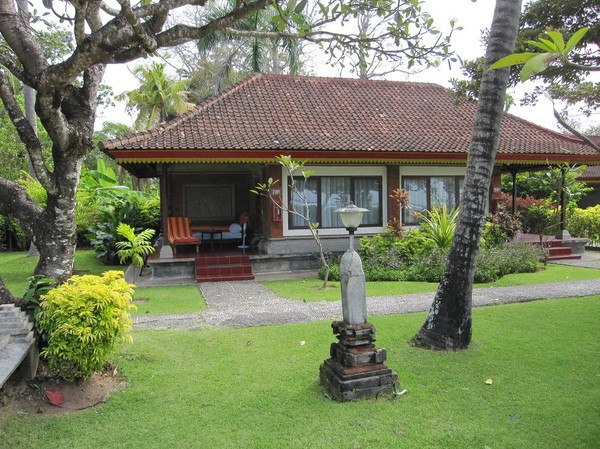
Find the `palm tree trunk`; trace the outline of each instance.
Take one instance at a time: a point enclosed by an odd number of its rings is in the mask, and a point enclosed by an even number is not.
[[[481,236],[495,159],[509,73],[509,69],[485,71],[482,81],[478,106],[468,161],[463,195],[455,234],[448,258],[446,269],[432,305],[423,325],[412,340],[414,346],[442,350],[467,348],[470,344],[472,332],[472,291],[477,253]],[[513,52],[521,8],[521,0],[497,0],[486,53],[486,67],[497,60]]]

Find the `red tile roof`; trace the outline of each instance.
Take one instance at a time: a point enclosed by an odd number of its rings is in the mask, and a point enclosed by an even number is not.
[[[264,160],[278,154],[290,154],[294,157],[313,160],[332,156],[384,158],[388,160],[430,158],[465,160],[469,148],[476,104],[468,102],[456,105],[453,96],[442,86],[426,83],[399,82],[257,74],[202,103],[188,113],[148,131],[105,142],[100,147],[118,160],[134,162],[213,160]],[[600,155],[579,140],[541,127],[509,114],[504,115],[497,158],[516,163],[535,160],[574,160],[600,164]]]
[[[586,167],[586,168],[582,174],[578,179],[578,180],[585,181],[600,181],[600,166],[588,166],[590,167]]]

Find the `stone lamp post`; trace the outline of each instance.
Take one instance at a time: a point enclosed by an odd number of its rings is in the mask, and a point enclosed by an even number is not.
[[[330,358],[324,361],[320,368],[320,382],[332,398],[342,402],[375,397],[381,393],[393,391],[397,380],[397,374],[384,364],[387,356],[384,348],[378,349],[374,346],[375,336],[375,327],[367,321],[366,296],[366,283],[361,260],[353,247],[353,234],[361,223],[363,214],[369,210],[355,206],[351,201],[348,206],[336,210],[350,235],[350,246],[341,259],[340,269],[343,321],[334,321],[331,328],[339,341],[331,344]]]

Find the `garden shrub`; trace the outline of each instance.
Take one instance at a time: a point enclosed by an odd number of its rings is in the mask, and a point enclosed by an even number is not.
[[[363,237],[360,242],[360,249],[366,281],[398,281],[441,282],[447,261],[448,250],[438,248],[422,231],[414,230],[401,236],[397,236],[390,232],[371,237]],[[483,246],[478,256],[475,274],[475,282],[494,282],[506,274],[525,272],[534,272],[541,267],[543,251],[539,246],[528,244],[497,244]],[[498,233],[502,238],[497,238],[497,242],[504,241],[509,232],[517,227],[514,223],[514,219],[503,218],[498,226]],[[330,263],[330,280],[340,281],[339,260],[333,259]],[[324,274],[321,270],[320,276],[321,280]]]
[[[540,261],[543,256],[543,250],[539,246],[526,243],[514,244],[497,247],[486,247],[482,248],[478,256],[475,274],[475,282],[480,283],[495,281],[506,275],[516,273],[528,273],[537,271],[543,265]]]
[[[383,267],[370,267],[364,270],[365,276],[367,281],[400,281],[405,280],[405,273],[397,269],[381,266]]]
[[[521,229],[521,224],[517,217],[516,217],[502,207],[497,213],[488,216],[483,230],[482,239],[482,246],[501,246],[508,242],[513,240]]]
[[[568,220],[568,227],[570,234],[574,237],[589,238],[592,244],[600,245],[600,205],[583,209],[574,209],[571,213]]]
[[[548,205],[533,205],[528,209],[521,213],[521,219],[524,232],[541,235],[556,232],[559,226],[559,214],[547,204]]]
[[[371,237],[363,237],[360,241],[360,253],[366,278],[370,281],[393,281],[404,280],[408,267],[416,260],[420,259],[422,255],[430,253],[435,247],[435,243],[419,230],[414,230],[402,235],[397,235],[393,230],[389,229],[382,234]]]
[[[429,282],[440,282],[443,276],[447,260],[448,252],[447,250],[439,248],[435,248],[430,251],[421,253],[420,257],[414,259],[406,271],[405,279],[406,281]]]
[[[36,317],[37,325],[48,346],[40,353],[48,362],[51,372],[70,381],[86,379],[95,372],[101,370],[112,354],[116,344],[121,341],[129,341],[130,337],[127,333],[132,325],[129,311],[135,307],[131,302],[133,298],[133,286],[124,281],[122,271],[107,271],[101,276],[88,275],[71,277],[69,281],[52,290],[42,297],[41,309]]]
[[[449,210],[445,204],[441,207],[429,210],[424,214],[419,214],[422,219],[420,228],[430,240],[434,242],[437,248],[444,250],[449,249],[453,239],[456,227],[459,209],[455,207]]]
[[[137,230],[149,228],[154,230],[156,235],[160,225],[160,199],[134,191],[130,191],[126,196],[117,198],[107,204],[98,207],[99,213],[98,222],[89,228],[89,232],[86,236],[90,244],[104,264],[113,265],[119,264],[116,243],[123,240],[116,230],[120,222],[127,224]]]

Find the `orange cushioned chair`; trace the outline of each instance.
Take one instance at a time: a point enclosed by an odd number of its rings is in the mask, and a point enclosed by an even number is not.
[[[189,218],[185,217],[168,217],[167,228],[168,226],[168,240],[173,250],[173,254],[176,255],[176,246],[181,245],[196,245],[196,253],[198,253],[201,240],[193,236],[191,232]]]

